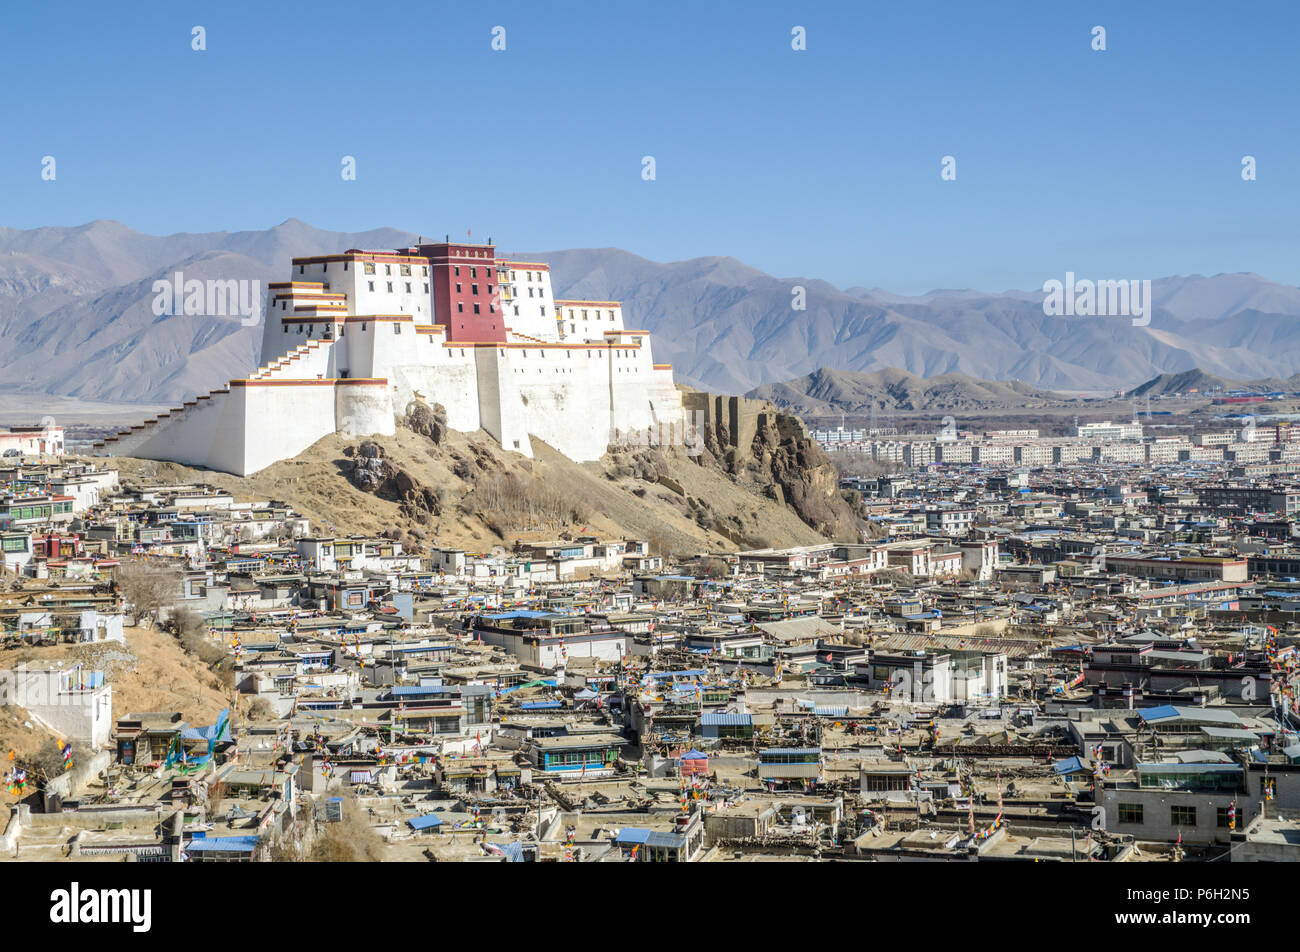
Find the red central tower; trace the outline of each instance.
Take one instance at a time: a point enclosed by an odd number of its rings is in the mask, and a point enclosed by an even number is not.
[[[504,342],[506,338],[505,319],[498,286],[495,249],[493,245],[455,242],[418,245],[418,254],[429,261],[432,274],[431,293],[434,322],[445,327],[447,342]]]

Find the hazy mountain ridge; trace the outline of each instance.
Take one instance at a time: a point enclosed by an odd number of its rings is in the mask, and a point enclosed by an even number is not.
[[[659,263],[613,247],[516,255],[550,262],[556,296],[623,300],[628,324],[653,332],[656,360],[671,362],[680,381],[712,390],[741,393],[830,368],[859,373],[899,368],[924,378],[956,373],[986,381],[1023,380],[1034,387],[1067,390],[1125,389],[1165,373],[1199,370],[1229,380],[1290,377],[1300,370],[1300,290],[1250,274],[1170,277],[1153,281],[1154,312],[1149,327],[1133,327],[1130,318],[1062,318],[1043,315],[1041,292],[940,289],[914,297],[858,287],[843,290],[818,279],[772,276],[726,256]],[[196,278],[286,280],[291,257],[361,248],[387,249],[412,243],[415,234],[387,228],[358,233],[330,233],[292,218],[270,230],[150,236],[113,221],[26,230],[0,229],[0,390],[71,395],[90,400],[176,401],[211,389],[255,367],[260,330],[231,318],[152,315],[152,282],[179,269]],[[805,288],[806,310],[792,309],[794,286]]]
[[[1064,401],[1059,395],[1038,389],[1020,381],[997,382],[981,380],[962,374],[948,374],[924,378],[897,368],[865,373],[823,369],[795,380],[761,386],[749,392],[747,397],[769,400],[780,408],[799,414],[823,414],[837,412],[861,414],[875,409],[931,412],[953,410],[969,411],[998,409],[1010,406],[1059,405]]]

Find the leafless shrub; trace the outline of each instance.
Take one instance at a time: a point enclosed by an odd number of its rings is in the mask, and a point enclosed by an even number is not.
[[[180,573],[175,569],[141,561],[129,561],[121,564],[117,572],[117,584],[133,623],[137,625],[144,621],[155,622],[160,611],[173,602],[179,591]]]
[[[342,802],[342,817],[339,821],[320,824],[318,833],[305,859],[310,862],[381,862],[383,842],[365,820],[355,800],[345,797]]]
[[[506,472],[485,474],[478,479],[471,494],[474,506],[487,522],[504,535],[507,531],[551,529],[573,524],[584,523],[590,519],[591,510],[584,501],[535,477]]]

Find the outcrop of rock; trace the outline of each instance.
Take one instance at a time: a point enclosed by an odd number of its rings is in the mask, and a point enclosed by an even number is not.
[[[383,456],[383,447],[372,441],[365,441],[355,448],[349,447],[344,453],[352,458],[352,466],[347,475],[351,483],[359,489],[401,504],[404,515],[420,523],[427,523],[441,512],[441,502],[437,493],[423,485],[406,470],[392,466]]]

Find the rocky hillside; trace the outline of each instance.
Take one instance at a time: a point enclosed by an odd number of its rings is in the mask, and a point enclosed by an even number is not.
[[[734,435],[710,422],[697,455],[680,446],[614,446],[601,461],[577,464],[535,439],[533,460],[503,450],[485,432],[463,433],[447,428],[441,408],[417,402],[410,404],[395,436],[364,440],[327,436],[298,457],[244,478],[164,462],[117,459],[124,479],[207,481],[236,494],[238,499],[273,498],[289,502],[322,529],[387,534],[417,549],[437,543],[482,552],[524,541],[591,535],[644,538],[665,555],[859,538],[854,495],[839,492],[835,470],[823,452],[808,439],[799,421],[753,401],[755,425],[738,446]]]

